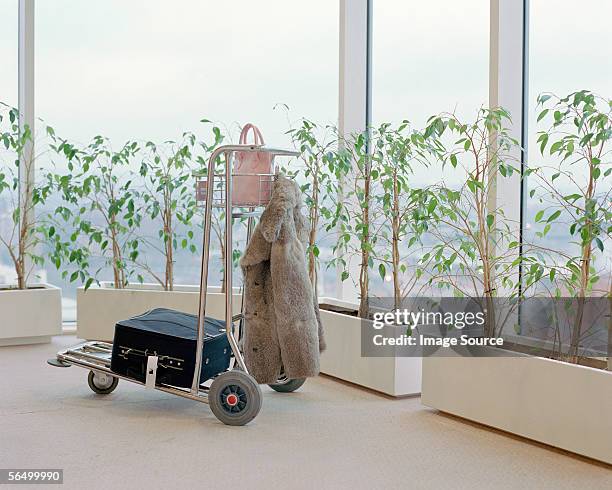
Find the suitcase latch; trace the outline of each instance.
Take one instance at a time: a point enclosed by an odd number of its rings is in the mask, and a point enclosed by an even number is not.
[[[154,389],[156,384],[156,375],[158,363],[158,356],[154,355],[149,355],[147,358],[147,363],[146,378],[145,385],[146,389]]]

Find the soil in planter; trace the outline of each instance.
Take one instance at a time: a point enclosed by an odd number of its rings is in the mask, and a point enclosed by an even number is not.
[[[353,317],[358,317],[358,310],[353,308],[345,307],[331,304],[322,303],[318,304],[320,309]],[[369,317],[368,315],[368,320],[374,320],[373,312],[370,312]]]
[[[500,348],[510,351],[531,355],[536,355],[539,357],[543,357],[554,360],[564,362],[563,359],[559,359],[559,356],[548,350],[544,350],[538,349],[537,354],[534,354],[533,347],[516,343],[512,343],[504,342],[504,346]],[[607,370],[607,360],[599,358],[583,357],[579,357],[577,364],[583,366],[590,367],[598,369]]]
[[[322,303],[323,304],[319,304],[319,308],[322,310],[328,311],[354,317],[358,317],[358,311],[354,309],[335,305]]]
[[[24,289],[20,289],[16,286],[0,286],[0,291],[11,291],[32,290],[38,290],[45,289],[45,287],[40,285],[35,285],[37,286],[28,286],[28,287]]]
[[[358,317],[358,310],[353,308],[345,307],[331,304],[322,303],[318,304],[320,309],[353,317]],[[374,320],[373,312],[370,313],[367,319],[370,320]]]

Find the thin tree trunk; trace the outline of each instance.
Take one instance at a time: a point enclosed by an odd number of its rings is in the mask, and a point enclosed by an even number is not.
[[[319,169],[316,165],[312,173],[313,177],[312,188],[312,196],[310,207],[310,226],[308,246],[308,274],[316,296],[318,297],[318,290],[317,257],[314,252],[314,248],[316,244],[317,233],[319,217],[319,179],[318,177]]]
[[[20,236],[18,246],[18,252],[16,264],[17,283],[18,289],[26,289],[27,285],[26,274],[26,262],[25,258],[26,252],[27,228],[28,230],[27,216],[21,217],[20,215],[21,223]],[[21,210],[25,212],[25,209]]]
[[[124,289],[124,275],[122,270],[120,266],[122,257],[121,256],[121,251],[117,239],[115,227],[116,226],[115,215],[110,216],[110,226],[112,247],[113,259],[112,268],[113,266],[113,271],[114,285],[115,289]]]
[[[360,302],[358,315],[362,318],[368,318],[369,314],[369,264],[370,252],[363,244],[370,244],[370,231],[369,227],[370,223],[370,187],[371,181],[369,166],[366,170],[366,177],[364,181],[364,203],[362,211],[362,224],[363,228],[360,246],[361,246],[361,253],[360,276],[359,282],[360,284]]]
[[[494,300],[496,289],[494,282],[493,273],[494,273],[491,262],[490,242],[492,238],[487,221],[486,216],[485,198],[482,196],[476,201],[477,208],[480,246],[479,245],[483,270],[483,281],[484,291],[483,293],[486,305],[486,320],[484,333],[486,337],[494,337],[496,334],[496,310]],[[483,170],[483,179],[485,174]]]
[[[27,289],[26,257],[29,249],[30,231],[32,225],[29,221],[29,212],[32,201],[32,186],[29,178],[26,178],[26,184],[25,195],[18,197],[19,209],[19,229],[18,252],[17,256],[16,269],[18,289]],[[26,168],[25,172],[28,176],[30,173],[29,169],[32,163],[31,161],[24,162]]]
[[[317,205],[311,208],[311,220],[310,218],[311,228],[309,234],[308,268],[309,278],[316,294],[318,295],[318,285],[317,262],[317,258],[314,252],[314,248],[316,244],[316,238],[317,232],[316,228],[318,225],[318,213]]]
[[[392,269],[394,292],[394,309],[399,310],[401,306],[401,287],[399,277],[399,267],[400,263],[399,244],[400,240],[399,233],[400,223],[399,216],[400,212],[399,207],[399,187],[397,177],[397,170],[395,170],[393,180],[393,200],[392,233]]]
[[[607,351],[608,358],[607,367],[608,371],[612,371],[612,288],[611,288],[608,295],[608,319],[609,317],[608,324],[608,347]]]
[[[581,248],[583,248],[581,256],[581,273],[580,286],[577,298],[578,303],[575,320],[572,330],[568,355],[568,362],[577,363],[579,358],[578,354],[580,342],[582,334],[582,328],[586,296],[590,274],[591,250],[591,243],[590,241]]]
[[[592,259],[592,230],[590,220],[586,224],[588,232],[588,241],[582,245],[580,271],[580,284],[578,296],[578,303],[576,317],[573,327],[570,342],[570,346],[568,354],[568,360],[574,363],[578,363],[578,354],[579,346],[582,334],[582,325],[583,321],[585,300],[588,289],[590,278],[590,266]],[[589,182],[585,197],[585,212],[587,207],[588,202],[592,199],[594,191],[593,166],[591,163],[589,170]]]
[[[173,281],[173,245],[172,212],[169,203],[166,203],[164,226],[166,267],[165,268],[165,291],[172,291],[174,286]]]
[[[225,293],[226,291],[225,270],[225,260],[226,254],[225,245],[221,239],[220,242],[220,254],[222,266],[223,266],[221,280],[221,293]]]

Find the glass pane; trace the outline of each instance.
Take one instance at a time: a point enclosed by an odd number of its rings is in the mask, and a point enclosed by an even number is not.
[[[0,3],[0,58],[2,61],[2,68],[0,71],[0,101],[16,108],[18,95],[18,4],[17,0],[7,0]]]
[[[306,117],[325,123],[335,123],[337,115],[338,67],[338,3],[327,0],[314,0],[304,3],[275,0],[256,2],[245,0],[222,2],[188,0],[178,4],[164,0],[109,1],[86,4],[76,0],[37,3],[37,83],[36,88],[37,114],[61,136],[84,145],[96,134],[107,135],[117,148],[127,140],[160,142],[179,139],[184,131],[203,132],[201,118],[213,120],[235,137],[237,126],[251,121],[260,127],[268,145],[283,146],[290,144],[287,121]],[[181,251],[175,256],[176,284],[193,284],[199,281],[199,255]],[[63,286],[68,302],[74,298],[76,283],[68,284],[49,269],[50,280]],[[149,236],[153,230],[142,230]]]
[[[448,0],[415,3],[398,0],[376,0],[373,18],[373,97],[372,108],[374,126],[384,122],[398,123],[407,118],[418,128],[424,126],[428,117],[441,111],[454,112],[463,117],[473,117],[480,106],[488,103],[489,17],[489,3],[481,0],[470,0],[459,2]]]
[[[12,107],[17,107],[18,90],[18,0],[0,1],[0,58],[1,62],[0,75],[0,103]],[[15,271],[7,251],[4,247],[0,247],[0,284],[15,284]],[[4,237],[9,236],[13,226],[12,220],[8,204],[5,200],[10,199],[6,191],[0,198],[0,233]],[[15,158],[3,152],[4,146],[0,150],[0,173],[3,166]],[[0,105],[0,115],[7,116],[7,108]]]
[[[557,172],[551,169],[558,166],[560,158],[549,154],[549,146],[543,157],[540,151],[538,132],[549,128],[551,119],[545,118],[538,123],[537,118],[542,108],[536,107],[538,95],[549,92],[562,97],[585,88],[602,97],[612,98],[612,45],[609,38],[609,21],[612,16],[612,3],[601,0],[587,0],[580,3],[580,12],[577,11],[576,3],[570,0],[540,0],[530,3],[530,24],[529,41],[530,45],[529,86],[529,162],[532,167],[546,167],[549,179]],[[576,237],[570,237],[569,226],[553,226],[546,239],[551,247],[573,254],[577,253]],[[587,185],[587,167],[579,163],[572,166],[573,183],[563,178],[556,179],[555,184],[562,192],[570,192],[574,189],[585,189]],[[542,231],[542,227],[534,223],[535,214],[543,207],[536,199],[527,199],[526,224],[528,234],[533,240],[535,231]],[[600,191],[610,190],[612,179],[602,180],[599,185]],[[537,185],[537,179],[533,178],[529,181],[529,190],[534,190]],[[585,13],[585,20],[576,21],[581,11]],[[566,223],[569,218],[564,212],[560,224]],[[605,253],[610,258],[609,248]]]
[[[462,122],[474,121],[480,108],[488,104],[489,50],[489,2],[480,0],[455,1],[441,0],[430,2],[407,2],[399,0],[375,0],[373,13],[372,106],[373,126],[378,127],[383,123],[391,123],[395,126],[408,119],[413,129],[424,129],[429,117],[442,112],[455,113]],[[447,185],[457,185],[464,175],[449,166],[443,171],[440,165],[413,166],[413,174],[407,180],[415,187],[437,184],[444,179]],[[377,273],[372,274],[373,294],[388,295],[391,291],[391,276],[388,271],[383,282]],[[415,260],[416,255],[403,261],[409,263]]]

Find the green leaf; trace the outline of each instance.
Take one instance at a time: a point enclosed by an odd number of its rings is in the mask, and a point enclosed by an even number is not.
[[[556,210],[552,215],[551,214],[547,220],[548,224],[549,223],[557,219],[561,214],[561,210]]]
[[[560,151],[563,146],[563,141],[558,141],[554,143],[551,145],[549,152],[551,155],[555,153],[556,152]]]
[[[540,95],[538,98],[538,103],[541,104],[545,103],[545,102],[551,98],[551,95]]]
[[[547,144],[549,138],[548,134],[545,133],[540,136],[541,141],[540,146],[540,151],[543,156],[544,152],[544,151]]]
[[[384,264],[380,263],[382,264],[379,264],[379,269],[378,267],[379,274],[382,280],[384,280],[386,275],[386,270]]]
[[[537,122],[540,122],[546,115],[549,111],[549,109],[543,109],[545,110],[541,111],[537,118]]]
[[[536,215],[535,218],[535,222],[539,222],[542,218],[544,214],[545,211],[544,210],[540,210]]]

